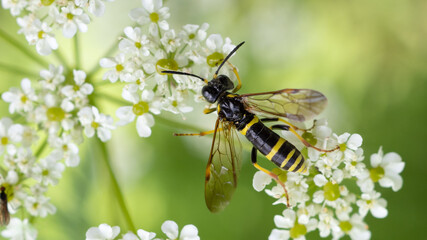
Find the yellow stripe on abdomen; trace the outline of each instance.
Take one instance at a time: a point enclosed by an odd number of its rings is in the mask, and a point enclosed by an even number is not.
[[[271,160],[273,157],[278,151],[282,145],[287,141],[282,138],[279,138],[278,142],[275,145],[271,150],[266,156],[267,159]]]
[[[300,169],[299,169],[295,172],[303,173],[303,174],[307,173],[308,169],[308,165],[307,161],[304,161],[304,162]]]
[[[258,117],[254,116],[254,118],[247,124],[246,125],[243,129],[239,131],[241,134],[246,135],[247,131],[251,128],[250,127],[258,122],[259,122],[259,121]]]
[[[300,164],[301,160],[302,162],[303,160],[301,153],[297,158],[293,164],[288,170],[289,171],[294,171],[296,167]]]
[[[294,154],[296,150],[295,148],[290,152],[289,152],[286,158],[281,164],[280,167],[282,168],[287,164],[290,159]]]

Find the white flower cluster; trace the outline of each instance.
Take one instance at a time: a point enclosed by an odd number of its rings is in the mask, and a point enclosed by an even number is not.
[[[272,231],[269,237],[270,240],[299,239],[305,239],[306,234],[317,229],[321,238],[332,236],[332,239],[339,239],[347,235],[352,239],[362,240],[371,238],[371,234],[364,220],[369,211],[375,218],[385,218],[388,213],[386,208],[387,202],[375,188],[375,184],[398,191],[402,186],[402,179],[400,175],[405,165],[400,156],[395,153],[388,153],[384,155],[381,148],[378,153],[371,155],[371,167],[367,167],[363,160],[362,137],[357,134],[345,133],[339,136],[332,133],[325,120],[315,121],[315,127],[303,133],[303,137],[312,144],[323,149],[332,149],[339,144],[339,150],[325,153],[311,148],[307,149],[308,159],[310,166],[308,175],[304,175],[275,169],[280,178],[285,182],[289,195],[290,203],[293,208],[286,208],[281,215],[275,215],[274,221],[277,228]],[[262,191],[271,181],[271,177],[260,171],[254,175],[253,186],[258,191]],[[272,204],[286,204],[286,198],[282,187],[278,185],[264,191],[269,195],[279,200]],[[282,134],[291,137],[287,131]]]
[[[30,45],[35,45],[37,52],[41,55],[48,55],[59,47],[53,31],[57,29],[61,29],[64,36],[71,39],[78,31],[85,32],[88,30],[88,25],[91,20],[88,13],[98,17],[103,15],[105,8],[104,1],[113,1],[111,0],[73,0],[71,1],[59,0],[1,0],[3,9],[9,9],[12,16],[17,17],[17,22],[21,28],[18,33],[24,34],[27,40]]]
[[[113,83],[119,81],[126,84],[122,91],[122,97],[129,102],[129,106],[120,107],[115,114],[120,120],[118,125],[124,125],[136,120],[136,128],[140,137],[147,137],[151,135],[151,128],[154,124],[153,114],[158,115],[163,110],[178,114],[182,114],[194,110],[186,102],[190,96],[194,96],[196,101],[201,101],[200,91],[205,82],[197,78],[178,75],[168,75],[161,72],[167,70],[196,73],[202,77],[211,76],[216,67],[234,47],[229,38],[224,39],[218,34],[207,35],[208,24],[197,25],[189,24],[183,26],[181,30],[170,29],[167,20],[170,16],[168,8],[163,6],[162,0],[142,0],[142,8],[133,9],[130,13],[131,19],[137,23],[135,27],[128,26],[124,30],[125,35],[120,41],[118,46],[120,51],[115,57],[100,59],[100,66],[110,69],[104,74],[103,80],[107,79]]]
[[[71,80],[65,77],[62,66],[56,67],[51,64],[49,70],[41,70],[40,77],[34,87],[30,80],[26,78],[21,81],[21,88],[12,87],[9,91],[2,93],[2,99],[9,104],[9,111],[19,123],[15,123],[11,118],[3,117],[0,121],[0,155],[3,159],[0,174],[0,185],[7,197],[9,212],[14,214],[18,209],[35,217],[45,217],[49,214],[55,213],[56,209],[51,203],[46,194],[48,187],[58,184],[66,167],[76,167],[80,162],[78,145],[83,141],[83,131],[89,138],[96,133],[102,141],[107,141],[111,136],[111,130],[113,126],[113,121],[111,117],[100,113],[95,107],[91,106],[88,97],[93,91],[93,86],[85,81],[86,75],[83,71],[74,70]],[[12,238],[23,235],[26,228],[34,236],[38,233],[29,225],[27,219],[21,220],[13,217],[7,229],[2,232],[3,236]],[[33,239],[28,237],[23,239]],[[21,216],[29,216],[25,214]]]
[[[165,239],[182,240],[200,240],[200,237],[198,235],[198,228],[191,224],[185,225],[182,229],[180,234],[179,229],[177,224],[174,221],[168,220],[162,224],[161,228],[162,232],[168,237]],[[117,238],[120,233],[120,227],[116,226],[111,227],[107,224],[100,224],[99,227],[91,227],[86,233],[86,240],[113,240]],[[161,240],[161,238],[155,238],[157,233],[146,231],[142,229],[138,229],[136,233],[130,232],[123,234],[120,240]]]

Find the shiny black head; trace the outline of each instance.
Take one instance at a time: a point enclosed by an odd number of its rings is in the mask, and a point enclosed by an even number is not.
[[[212,103],[216,102],[220,95],[224,92],[228,90],[234,89],[234,85],[228,76],[224,75],[220,75],[208,82],[208,85],[204,86],[202,89],[202,94],[205,99],[209,102]]]

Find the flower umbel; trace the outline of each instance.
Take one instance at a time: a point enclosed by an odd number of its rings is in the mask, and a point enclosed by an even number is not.
[[[162,224],[161,228],[162,232],[166,235],[166,238],[156,238],[156,240],[166,239],[181,240],[200,240],[197,227],[191,224],[184,226],[180,234],[178,226],[174,221],[168,220]],[[120,227],[116,226],[111,227],[107,224],[100,224],[99,227],[91,227],[86,233],[86,240],[111,240],[116,239],[120,233]],[[151,240],[156,237],[156,233],[146,231],[142,229],[137,229],[136,233],[132,232],[128,232],[122,235],[121,240]]]
[[[370,212],[375,218],[384,218],[388,214],[386,200],[382,198],[380,193],[374,190],[376,182],[383,187],[391,187],[396,191],[402,187],[402,179],[399,174],[403,171],[404,164],[398,154],[394,153],[383,154],[382,148],[375,154],[371,156],[372,169],[368,169],[363,162],[363,151],[361,147],[362,139],[360,135],[347,133],[340,135],[333,134],[326,121],[315,121],[315,126],[301,135],[316,139],[316,146],[325,149],[332,149],[338,144],[340,150],[322,153],[309,147],[307,161],[312,162],[307,176],[289,172],[285,181],[293,209],[285,209],[282,215],[276,215],[274,219],[277,229],[272,230],[269,239],[305,239],[306,234],[317,229],[321,237],[327,237],[332,235],[333,239],[338,239],[347,235],[352,239],[369,239],[371,235],[363,218]],[[259,192],[271,183],[271,178],[262,172],[257,172],[254,177],[253,186]],[[285,203],[282,186],[276,186],[265,190],[267,194],[279,199],[273,204]],[[360,186],[358,191],[350,190],[347,186],[352,184]]]

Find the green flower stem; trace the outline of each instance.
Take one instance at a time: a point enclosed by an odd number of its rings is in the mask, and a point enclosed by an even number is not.
[[[21,43],[9,35],[4,31],[0,29],[0,38],[4,39],[7,42],[15,47],[28,57],[33,60],[41,66],[43,67],[47,67],[48,65],[48,63],[42,58],[38,55],[29,50],[26,45],[21,44]]]
[[[15,75],[22,75],[28,77],[32,77],[36,78],[39,77],[39,74],[35,72],[18,67],[14,66],[8,64],[0,63],[0,70],[4,71],[5,72],[9,72],[14,74]]]
[[[47,145],[47,143],[48,137],[46,136],[42,143],[35,153],[34,155],[36,158],[37,160],[43,152]]]
[[[120,98],[118,98],[114,96],[109,95],[104,93],[94,92],[93,97],[98,97],[109,101],[117,104],[121,106],[124,105],[130,105],[131,103]]]
[[[70,68],[70,66],[59,49],[55,50],[53,52],[54,55],[58,60],[64,67],[67,70],[71,69]]]
[[[103,156],[102,157],[107,168],[109,173],[112,184],[112,186],[116,196],[122,212],[123,213],[128,227],[130,231],[136,233],[136,229],[134,224],[132,220],[125,202],[122,192],[120,188],[117,180],[112,168],[111,163],[107,149],[106,144],[98,139],[96,140],[99,146]]]
[[[80,69],[81,68],[80,53],[79,35],[77,32],[76,34],[73,39],[74,39],[74,51],[75,63],[75,67],[76,69]]]
[[[111,84],[112,83],[108,80],[102,80],[100,81],[92,82],[92,85],[95,87],[103,86]],[[117,82],[114,84],[118,84],[122,82]]]

